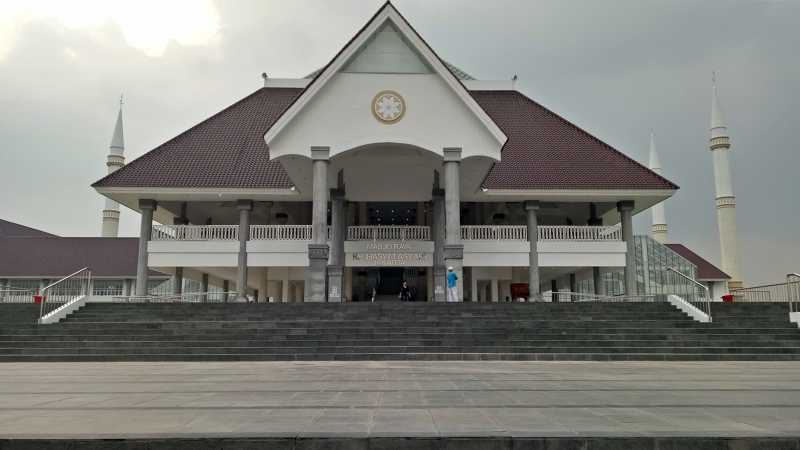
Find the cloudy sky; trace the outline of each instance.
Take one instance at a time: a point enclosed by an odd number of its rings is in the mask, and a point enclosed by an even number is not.
[[[751,283],[779,281],[787,271],[800,271],[800,202],[798,198],[800,159],[797,149],[800,61],[795,57],[800,36],[800,1],[658,1],[398,0],[394,3],[441,56],[479,79],[507,79],[518,73],[520,90],[638,160],[646,163],[649,131],[654,129],[666,176],[682,187],[666,205],[671,240],[686,244],[715,262],[719,259],[711,160],[707,147],[711,72],[717,70],[719,88],[733,143],[733,168],[744,279]],[[325,64],[382,3],[378,0],[294,1],[235,0],[221,1],[0,0],[0,217],[63,235],[98,236],[103,201],[88,185],[106,173],[105,160],[121,91],[125,94],[126,157],[131,160],[260,87],[262,71],[273,77],[299,77]],[[138,215],[123,208],[120,234],[138,236]],[[636,217],[637,232],[647,232],[650,216],[646,212]]]

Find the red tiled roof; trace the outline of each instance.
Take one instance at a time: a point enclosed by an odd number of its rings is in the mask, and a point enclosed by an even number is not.
[[[474,91],[470,94],[509,138],[502,151],[502,160],[494,165],[484,183],[486,187],[497,189],[650,189],[667,190],[678,189],[675,185],[554,113],[516,91]],[[93,184],[97,187],[120,186],[137,187],[276,188],[290,188],[290,180],[280,164],[269,160],[269,153],[263,137],[266,132],[303,90],[298,88],[262,88],[252,94]]]
[[[17,238],[0,238],[0,246],[3,250],[0,254],[0,278],[26,277],[59,278],[70,274],[84,267],[91,268],[93,277],[116,277],[135,278],[137,268],[138,238],[107,238],[87,237],[83,238],[67,237],[21,237]],[[164,276],[160,272],[150,271],[153,276]]]
[[[534,101],[516,91],[471,91],[472,95],[507,136],[508,140],[502,151],[502,160],[494,165],[484,183],[487,188],[502,189],[657,189],[674,190],[677,186]]]
[[[694,264],[697,268],[697,280],[726,280],[731,278],[731,277],[711,263],[695,253],[684,245],[680,244],[665,244],[666,246]]]
[[[7,237],[57,237],[57,236],[40,230],[25,226],[12,222],[0,219],[0,238]]]
[[[290,180],[279,162],[269,160],[268,148],[263,138],[265,133],[303,90],[299,88],[261,88],[255,92],[96,182],[92,186],[232,188],[290,188]]]

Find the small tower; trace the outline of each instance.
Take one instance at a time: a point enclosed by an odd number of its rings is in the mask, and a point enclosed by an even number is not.
[[[651,234],[653,239],[663,244],[667,242],[668,229],[665,214],[664,202],[660,202],[652,207],[652,217]],[[650,142],[649,168],[654,172],[662,176],[662,168],[656,148],[654,135],[651,131]]]
[[[712,76],[712,102],[710,132],[710,149],[712,154],[716,197],[716,207],[720,241],[722,268],[731,278],[729,282],[729,288],[737,288],[742,286],[742,280],[739,268],[737,230],[735,208],[736,204],[734,195],[729,161],[730,155],[730,140],[724,118],[719,103],[715,76]]]
[[[123,98],[120,96],[120,106],[107,158],[108,174],[112,173],[124,165],[124,143],[122,113]],[[105,207],[102,213],[102,237],[117,237],[118,233],[119,221],[120,214],[119,209],[119,204],[109,198],[105,198]]]

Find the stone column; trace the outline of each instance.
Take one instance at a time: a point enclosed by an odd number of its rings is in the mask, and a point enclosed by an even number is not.
[[[249,239],[250,215],[254,203],[250,200],[240,200],[236,202],[239,213],[239,250],[238,259],[237,282],[237,299],[241,301],[247,299],[247,276],[248,272],[247,259],[247,242]]]
[[[597,295],[604,295],[603,292],[601,274],[599,267],[592,267],[594,294]]]
[[[445,233],[445,207],[444,192],[439,189],[434,189],[432,193],[433,200],[432,217],[432,237],[434,241],[434,250],[432,274],[433,284],[431,293],[434,301],[441,302],[446,301],[446,268],[444,255]]]
[[[327,243],[327,205],[328,189],[327,176],[330,151],[330,147],[311,147],[313,177],[312,208],[312,241],[308,246],[309,265],[305,277],[304,300],[312,302],[326,302],[326,277],[329,253],[329,247]]]
[[[626,265],[624,271],[625,286],[626,290],[625,295],[637,295],[637,287],[635,275],[635,251],[633,233],[632,212],[634,208],[634,201],[621,201],[617,203],[617,208],[620,214],[622,236],[623,240],[626,244]]]
[[[475,303],[479,303],[478,288],[478,280],[477,280],[475,267],[471,267],[471,271],[470,284],[471,282],[470,293],[471,301]]]
[[[454,268],[454,271],[458,277],[458,301],[463,300],[463,285],[464,281],[463,270],[463,247],[460,236],[460,174],[461,148],[444,148],[445,208],[445,221],[446,225],[444,250],[445,266]]]
[[[256,296],[257,302],[264,302],[264,303],[268,302],[268,269],[265,267],[259,279],[258,295]]]
[[[287,302],[291,301],[290,292],[290,280],[288,276],[282,280],[281,283],[281,302]]]
[[[496,278],[492,278],[490,283],[491,301],[491,302],[496,303],[499,301],[499,280]]]
[[[226,303],[228,302],[228,292],[230,292],[230,284],[229,280],[223,280],[222,287],[223,294],[222,295],[222,301]]]
[[[344,300],[351,302],[353,297],[353,267],[344,267]]]
[[[149,276],[148,261],[148,244],[151,237],[153,221],[153,213],[157,206],[157,201],[148,199],[142,199],[138,201],[141,212],[140,232],[137,262],[136,296],[147,296],[148,274]]]
[[[178,295],[182,294],[183,280],[183,267],[175,267],[175,273],[173,279],[172,291],[174,295]]]
[[[209,274],[205,273],[203,273],[201,277],[201,289],[202,293],[207,294],[209,290]]]
[[[528,301],[532,302],[540,299],[540,283],[538,257],[538,211],[540,208],[540,203],[537,201],[526,201],[524,205],[527,215],[527,231],[529,243],[529,259],[528,278],[529,292]]]
[[[345,259],[344,250],[344,243],[346,227],[344,191],[341,189],[333,189],[330,191],[331,201],[331,228],[330,251],[330,263],[328,266],[328,302],[342,302],[344,285],[343,280],[343,275]]]

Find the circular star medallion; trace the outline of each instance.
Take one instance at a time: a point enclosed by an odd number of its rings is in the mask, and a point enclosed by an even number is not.
[[[385,124],[392,124],[398,122],[404,115],[406,107],[404,99],[397,92],[386,90],[378,93],[374,98],[372,104],[372,112],[376,119]]]

